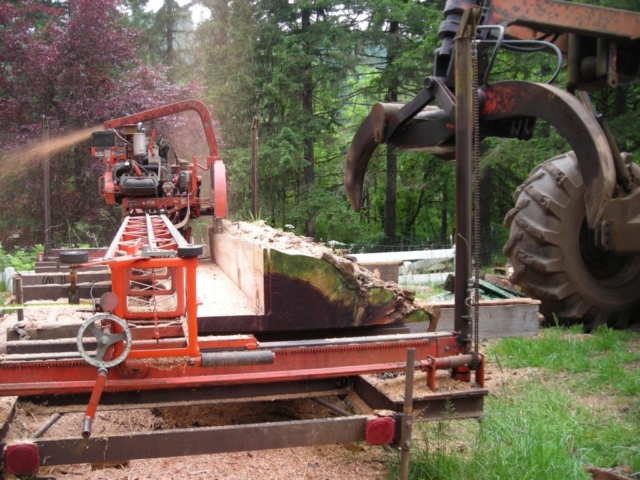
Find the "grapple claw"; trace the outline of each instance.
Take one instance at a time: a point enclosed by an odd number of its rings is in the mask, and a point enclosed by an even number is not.
[[[610,147],[603,131],[595,117],[577,98],[565,91],[551,85],[520,81],[504,81],[484,87],[482,91],[484,99],[480,112],[481,121],[486,121],[514,117],[536,117],[546,121],[555,127],[571,146],[576,155],[585,186],[585,206],[587,222],[590,228],[594,228],[601,216],[607,203],[611,199],[616,182],[614,163]]]

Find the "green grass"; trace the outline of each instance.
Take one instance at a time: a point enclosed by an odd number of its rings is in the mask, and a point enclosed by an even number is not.
[[[434,296],[442,294],[450,293],[446,291],[441,283],[429,283],[431,284],[417,285],[403,285],[402,288],[411,291],[415,292],[415,297],[421,300],[427,301],[431,300]]]
[[[480,422],[452,420],[420,425],[418,429],[423,438],[422,446],[413,448],[410,475],[411,479],[559,479],[591,479],[584,469],[588,466],[609,467],[626,464],[636,471],[640,471],[640,400],[638,396],[640,357],[638,350],[638,337],[631,333],[602,329],[591,335],[580,334],[576,329],[546,329],[538,338],[504,339],[486,351],[494,376],[509,368],[539,367],[523,380],[506,384],[488,397],[485,406],[485,416]],[[587,400],[592,396],[599,400],[593,408]],[[395,477],[398,471],[396,463],[390,473]],[[623,367],[620,362],[636,362]]]
[[[538,338],[510,338],[502,340],[486,352],[488,357],[497,360],[503,365],[510,368],[541,367],[553,374],[566,373],[574,375],[568,381],[570,386],[575,388],[580,393],[597,390],[628,395],[640,395],[640,353],[631,351],[626,344],[638,335],[631,332],[601,328],[589,335],[581,334],[580,326],[569,329],[553,327],[543,331]],[[635,364],[635,368],[626,368],[630,364]]]

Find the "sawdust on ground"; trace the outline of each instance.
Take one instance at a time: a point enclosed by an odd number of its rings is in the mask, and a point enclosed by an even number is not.
[[[428,387],[426,381],[426,375],[416,371],[414,380],[413,397],[415,399],[425,398],[435,394],[459,392],[476,390],[479,388],[473,381],[469,382],[462,382],[452,379],[448,370],[438,370],[436,373],[436,389],[433,393]],[[404,373],[388,375],[363,375],[364,379],[383,393],[394,402],[402,402],[405,396],[406,378]]]

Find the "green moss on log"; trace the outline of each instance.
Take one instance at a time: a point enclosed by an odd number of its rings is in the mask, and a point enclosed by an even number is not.
[[[359,285],[352,279],[347,277],[335,267],[326,261],[311,256],[286,254],[275,250],[269,250],[269,273],[278,273],[293,279],[297,279],[315,288],[323,294],[329,301],[338,303],[351,308],[355,311],[358,299]]]
[[[374,287],[369,290],[367,297],[367,302],[369,306],[377,307],[392,303],[394,302],[396,298],[395,293],[387,289],[380,287]]]
[[[424,309],[418,308],[410,313],[404,317],[404,322],[406,323],[419,322],[423,322],[430,321],[431,317]]]

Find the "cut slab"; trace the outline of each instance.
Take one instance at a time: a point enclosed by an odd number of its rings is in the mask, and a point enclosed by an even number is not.
[[[250,314],[237,312],[235,321],[232,315],[214,315],[202,322],[205,332],[228,331],[235,325],[245,325],[240,330],[283,331],[335,329],[403,323],[406,319],[427,321],[431,317],[427,311],[414,305],[414,293],[404,290],[394,283],[382,281],[371,272],[349,259],[336,254],[332,249],[315,243],[308,238],[273,229],[263,224],[224,221],[217,224],[210,232],[210,249],[214,261],[250,301],[255,310]],[[199,296],[208,295],[207,289],[199,286]]]
[[[197,272],[197,296],[200,302],[198,306],[198,317],[245,315],[258,315],[262,312],[260,306],[256,305],[255,300],[248,297],[221,268],[210,260],[199,261]]]

